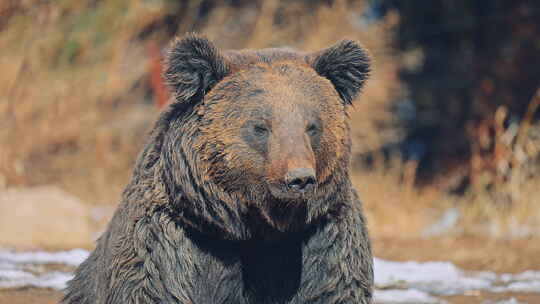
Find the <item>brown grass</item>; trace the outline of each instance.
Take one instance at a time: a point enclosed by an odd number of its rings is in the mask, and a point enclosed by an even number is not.
[[[389,169],[382,169],[381,165],[370,171],[355,171],[352,176],[353,183],[358,190],[362,201],[372,236],[376,238],[388,238],[392,237],[407,238],[419,237],[427,226],[433,223],[445,208],[452,206],[452,199],[439,190],[434,188],[418,189],[408,182],[405,168],[409,164],[403,163],[400,159],[394,158]]]
[[[475,126],[470,126],[472,149],[470,164],[471,189],[462,199],[461,207],[464,215],[463,225],[467,233],[475,234],[480,233],[504,237],[540,234],[540,196],[537,189],[540,189],[540,182],[537,162],[540,156],[540,123],[533,123],[533,118],[540,105],[540,87],[529,103],[528,109],[523,119],[508,126],[503,125],[507,115],[507,108],[501,107],[497,110],[492,119],[488,119]]]
[[[21,3],[21,13],[12,17],[7,27],[0,35],[1,63],[3,71],[0,75],[0,90],[3,126],[1,136],[0,174],[7,186],[27,186],[41,184],[55,184],[86,199],[96,202],[115,201],[125,181],[140,143],[140,138],[152,118],[141,103],[141,93],[132,87],[146,74],[146,60],[141,45],[133,45],[129,40],[137,31],[137,27],[127,27],[129,16],[139,14],[138,22],[142,24],[152,12],[138,12],[136,5],[127,11],[124,19],[116,20],[115,14],[107,8],[98,9],[95,16],[83,10],[88,3],[81,2],[73,3],[62,2],[38,5],[35,0],[25,6]],[[84,18],[92,18],[93,26],[87,30],[76,31],[76,26],[86,26]],[[97,38],[106,40],[98,44],[93,42]],[[102,35],[112,35],[114,39],[108,39]]]

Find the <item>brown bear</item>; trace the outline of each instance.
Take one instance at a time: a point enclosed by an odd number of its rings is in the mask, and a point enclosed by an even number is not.
[[[74,279],[69,282],[63,303],[357,303],[371,303],[373,278],[371,249],[360,203],[349,177],[350,148],[351,144],[347,111],[369,75],[369,59],[364,49],[354,42],[346,40],[317,53],[303,53],[287,49],[272,49],[236,51],[220,51],[206,39],[193,34],[172,43],[167,59],[165,75],[175,100],[160,116],[136,164],[132,179],[123,194],[122,202],[90,257],[76,271]]]

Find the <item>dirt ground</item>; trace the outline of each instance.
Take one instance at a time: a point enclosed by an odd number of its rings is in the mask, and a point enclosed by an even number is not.
[[[20,289],[2,290],[0,292],[0,304],[27,304],[31,303],[40,304],[49,304],[58,303],[62,296],[62,293],[55,290],[49,289],[27,288],[18,288]]]
[[[481,304],[494,302],[506,300],[507,301],[512,298],[513,298],[520,303],[526,303],[533,304],[540,303],[540,295],[537,293],[491,293],[480,292],[476,293],[473,293],[469,295],[461,295],[446,297],[440,297],[449,303],[456,304],[462,304],[477,303]]]
[[[457,238],[447,237],[449,238],[425,239],[372,239],[374,255],[380,258],[397,261],[451,261],[461,268],[468,270],[487,270],[502,273],[518,273],[528,270],[540,270],[540,238],[504,240],[498,239],[474,237],[461,237]]]
[[[540,239],[502,240],[487,239],[474,237],[461,237],[459,238],[420,239],[373,239],[373,247],[375,256],[385,259],[397,261],[451,261],[461,268],[468,270],[488,270],[500,273],[518,273],[527,270],[540,270]],[[62,293],[51,289],[19,288],[20,289],[4,290],[0,291],[0,304],[5,304],[41,303],[45,304],[56,303],[62,298]],[[476,291],[461,295],[441,297],[450,303],[486,303],[486,301],[507,300],[513,297],[521,303],[540,303],[540,293],[490,293],[483,291]]]

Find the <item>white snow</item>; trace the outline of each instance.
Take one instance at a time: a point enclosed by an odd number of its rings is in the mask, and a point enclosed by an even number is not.
[[[505,286],[497,286],[495,287],[490,291],[497,292],[540,292],[540,281],[520,281],[516,282],[512,282],[509,284]]]
[[[501,281],[505,282],[525,280],[539,280],[540,282],[540,271],[535,271],[529,270],[519,274],[515,275],[511,274],[502,274],[501,277]]]
[[[84,261],[89,255],[88,251],[80,249],[69,250],[71,251],[54,252],[54,253],[41,251],[35,252],[26,252],[0,251],[0,288],[12,288],[28,286],[47,288],[62,289],[66,287],[66,283],[74,276],[70,272],[48,271],[46,265],[49,264],[60,264],[73,267],[74,268]]]
[[[52,272],[41,275],[34,275],[28,272],[22,271],[18,271],[5,272],[0,269],[0,288],[14,288],[18,287],[29,286],[43,288],[51,288],[60,290],[65,288],[67,282],[74,276],[70,273],[60,272]]]
[[[374,293],[375,303],[388,304],[421,303],[425,304],[446,303],[437,296],[461,294],[471,291],[482,290],[493,292],[540,292],[540,271],[528,271],[518,274],[498,274],[486,271],[482,272],[468,272],[460,269],[450,262],[395,262],[374,258],[375,281],[376,289]],[[72,270],[89,256],[89,252],[80,248],[68,251],[58,252],[28,252],[0,251],[0,289],[30,286],[45,288],[63,289],[72,277],[72,273],[57,271],[58,267],[51,267],[50,264],[63,265],[62,270]],[[500,302],[487,302],[483,304],[518,304],[514,298]]]
[[[395,262],[387,261],[375,258],[374,262],[375,276],[375,282],[376,286],[384,287],[405,285],[409,288],[416,289],[427,292],[444,295],[458,294],[468,290],[486,289],[490,287],[492,283],[487,272],[476,276],[467,276],[453,264],[449,262],[428,262],[424,263],[412,262]]]
[[[463,294],[469,291],[482,290],[493,292],[533,292],[540,293],[540,271],[528,271],[518,274],[505,274],[499,275],[493,272],[485,271],[467,272],[460,269],[450,262],[394,262],[375,258],[374,262],[375,282],[376,287],[375,298],[376,303],[443,303],[435,296]],[[519,303],[514,299],[496,303]]]
[[[5,262],[17,264],[31,263],[32,264],[63,264],[71,266],[76,266],[83,262],[88,257],[89,253],[88,251],[81,249],[72,249],[74,250],[51,253],[49,252],[22,252],[0,251],[0,263]]]

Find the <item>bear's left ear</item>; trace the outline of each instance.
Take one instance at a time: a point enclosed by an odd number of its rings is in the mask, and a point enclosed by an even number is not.
[[[177,102],[182,102],[186,103],[201,99],[212,87],[230,73],[230,67],[220,52],[208,39],[193,34],[189,34],[181,39],[176,39],[171,45],[166,55],[164,76]]]
[[[307,60],[319,75],[330,80],[338,93],[346,105],[351,105],[353,101],[360,91],[370,74],[370,58],[366,50],[362,48],[359,44],[351,40],[344,40],[329,48],[308,56]]]

